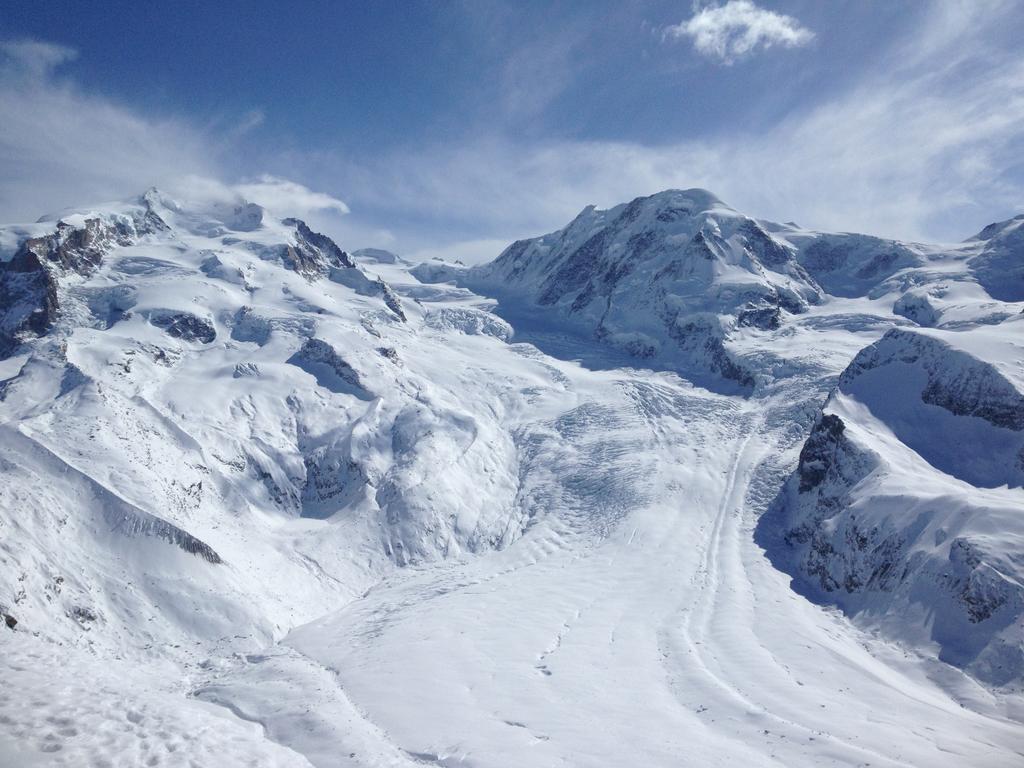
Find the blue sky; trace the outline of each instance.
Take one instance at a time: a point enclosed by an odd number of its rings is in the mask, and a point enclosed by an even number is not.
[[[705,186],[745,213],[822,228],[850,229],[906,238],[962,239],[989,222],[1024,210],[1024,50],[1013,34],[1024,26],[1024,3],[995,0],[655,2],[308,2],[8,3],[0,7],[0,156],[0,220],[25,220],[55,208],[129,196],[154,183],[186,196],[241,190],[265,204],[304,215],[351,247],[378,245],[409,254],[489,258],[511,239],[560,227],[586,204],[609,205],[671,186]]]

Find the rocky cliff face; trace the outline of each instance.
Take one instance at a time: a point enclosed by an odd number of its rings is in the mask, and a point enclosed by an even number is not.
[[[1016,340],[1012,328],[986,330],[973,340],[962,334],[893,330],[858,354],[840,378],[837,389],[823,409],[801,451],[798,467],[778,500],[785,510],[785,538],[796,573],[812,592],[849,610],[891,625],[896,614],[906,621],[897,631],[904,634],[925,633],[943,648],[942,655],[995,684],[1012,680],[1024,670],[1024,557],[1020,556],[1024,527],[1018,513],[1024,476],[1024,395],[1012,373]],[[987,360],[964,350],[965,344],[988,354]]]
[[[76,218],[74,222],[59,220],[51,233],[25,239],[9,261],[0,264],[0,355],[5,350],[9,353],[20,340],[45,333],[53,324],[60,309],[60,286],[62,282],[87,277],[99,266],[105,253],[115,246],[127,246],[147,235],[167,230],[167,226],[148,204],[143,208],[131,211],[127,216]]]

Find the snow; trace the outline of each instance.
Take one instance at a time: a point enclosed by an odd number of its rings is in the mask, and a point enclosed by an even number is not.
[[[940,247],[813,232],[746,218],[703,190],[673,190],[605,211],[588,208],[563,231],[511,246],[495,263],[466,270],[433,262],[415,267],[384,251],[342,252],[299,225],[239,200],[197,204],[149,191],[139,200],[60,214],[36,225],[1,230],[4,253],[26,238],[97,218],[135,234],[106,242],[99,266],[55,273],[60,310],[41,334],[21,327],[18,347],[0,363],[0,611],[18,621],[12,631],[1,624],[0,756],[17,765],[533,766],[746,765],[1012,766],[1024,760],[1022,494],[1020,306],[992,297],[972,266],[996,236]],[[869,570],[891,559],[892,587],[827,591],[815,579]],[[850,543],[861,530],[900,535],[902,546],[870,552]],[[808,493],[798,487],[819,468],[825,480]],[[845,443],[825,429],[841,419]],[[813,448],[834,447],[828,467]]]
[[[782,497],[789,512],[789,537],[797,542],[796,557],[810,591],[911,644],[933,647],[939,658],[965,668],[984,681],[1002,686],[1020,678],[1024,665],[1020,639],[1024,634],[1024,584],[1020,570],[1024,533],[1018,513],[1022,483],[1020,456],[1024,450],[1024,394],[1001,372],[1018,359],[1015,333],[1001,326],[982,326],[969,335],[935,330],[917,331],[893,330],[858,355],[840,378],[839,387],[826,402],[816,435],[828,424],[834,436],[802,454],[799,489],[795,477]],[[833,429],[841,423],[841,438]]]

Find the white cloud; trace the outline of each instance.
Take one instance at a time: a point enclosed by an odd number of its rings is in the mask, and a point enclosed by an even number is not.
[[[258,203],[266,208],[283,216],[300,216],[304,212],[332,212],[338,214],[349,214],[349,208],[344,202],[330,195],[314,191],[299,183],[269,175],[262,175],[258,179],[234,185],[233,188],[249,201]]]
[[[349,213],[348,205],[336,197],[312,190],[306,186],[290,180],[269,175],[263,175],[255,179],[231,184],[207,176],[183,175],[169,181],[159,188],[182,204],[200,207],[214,203],[238,204],[245,202],[257,203],[279,218],[290,217],[309,219],[314,217],[325,218],[335,218]]]
[[[693,17],[665,30],[665,35],[676,39],[690,38],[697,52],[729,64],[753,52],[760,47],[765,49],[775,46],[790,48],[806,45],[815,35],[795,18],[761,8],[749,0],[730,0],[721,6],[709,6],[699,10]]]

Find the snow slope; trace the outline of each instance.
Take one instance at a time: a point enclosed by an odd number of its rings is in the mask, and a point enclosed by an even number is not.
[[[0,614],[4,688],[0,692],[0,754],[19,765],[511,766],[760,765],[1013,766],[1024,760],[1020,585],[1022,565],[1019,307],[987,290],[983,274],[996,234],[951,247],[900,243],[752,221],[701,190],[669,191],[606,211],[586,210],[562,232],[513,245],[491,265],[465,270],[434,262],[413,268],[387,251],[346,252],[296,219],[277,220],[247,201],[178,202],[152,190],[137,200],[64,213],[3,231],[0,270]],[[864,526],[900,546],[858,547]],[[879,568],[903,578],[870,581]]]
[[[1020,324],[1018,320],[966,334],[893,330],[858,355],[842,375],[801,452],[799,465],[782,498],[789,511],[786,539],[797,548],[800,567],[814,592],[912,642],[935,644],[942,659],[968,669],[984,680],[1002,685],[1020,679],[1024,666],[1024,578],[1024,527],[1020,520],[1021,487],[1024,483],[1024,396],[1022,392]]]

